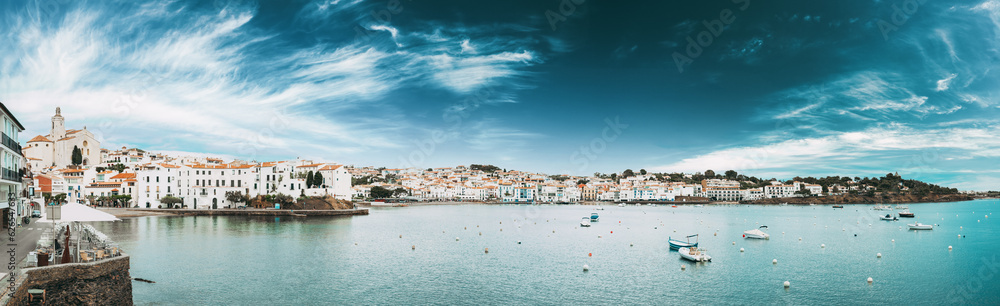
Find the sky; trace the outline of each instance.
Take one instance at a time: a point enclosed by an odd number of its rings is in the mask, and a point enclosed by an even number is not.
[[[585,175],[643,169],[666,172],[736,171],[758,177],[787,179],[796,176],[882,176],[889,172],[951,187],[978,190],[1000,190],[1000,66],[1000,0],[950,1],[771,1],[747,0],[691,1],[625,1],[541,0],[521,1],[353,0],[299,1],[44,1],[0,2],[0,54],[0,99],[27,128],[20,141],[47,134],[55,107],[61,107],[68,129],[89,128],[107,149],[125,146],[176,154],[190,152],[257,161],[302,158],[362,166],[430,168],[476,163],[553,174]]]

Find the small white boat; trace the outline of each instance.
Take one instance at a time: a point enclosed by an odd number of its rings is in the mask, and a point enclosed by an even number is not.
[[[892,210],[892,208],[890,206],[886,205],[877,205],[873,207],[873,210],[886,211]]]
[[[621,203],[620,204],[619,202],[618,207],[625,207],[625,204]]]
[[[711,256],[705,253],[705,250],[694,247],[686,248],[688,247],[685,247],[678,249],[678,252],[682,258],[690,261],[697,262],[707,262],[711,261]]]
[[[595,209],[598,210],[604,210],[604,208],[600,206],[599,206]]]
[[[912,230],[933,230],[933,225],[923,224],[918,222],[914,224],[908,224],[909,229]]]
[[[589,217],[584,217],[580,224],[581,227],[589,227],[591,226],[591,222]]]
[[[697,205],[694,206],[696,207],[703,207],[703,205],[699,204]]]
[[[898,221],[898,218],[895,217],[890,214],[888,214],[884,216],[880,216],[880,219],[886,221]]]
[[[750,230],[745,231],[743,236],[745,237],[743,238],[758,239],[769,239],[769,234],[766,233],[761,230],[761,228],[766,230],[767,226],[762,226],[758,229]]]

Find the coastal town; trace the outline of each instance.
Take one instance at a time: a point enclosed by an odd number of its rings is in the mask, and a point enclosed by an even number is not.
[[[609,174],[596,173],[590,176],[556,175],[504,169],[490,165],[462,165],[451,167],[419,169],[407,168],[362,167],[301,159],[262,162],[234,160],[200,156],[173,156],[151,152],[140,148],[103,148],[99,140],[84,126],[79,129],[67,129],[60,108],[55,108],[50,134],[31,137],[22,149],[17,142],[20,124],[5,110],[4,159],[4,179],[9,191],[22,191],[22,201],[14,204],[17,216],[25,216],[42,203],[58,202],[129,208],[229,209],[246,207],[253,199],[265,199],[272,203],[312,197],[329,197],[344,201],[388,200],[393,201],[447,201],[509,203],[650,202],[697,202],[734,203],[773,199],[881,193],[885,191],[904,192],[921,186],[921,193],[957,193],[957,190],[900,178],[898,174],[877,178],[828,177],[823,179],[797,177],[791,180],[763,179],[743,175],[731,170],[718,174],[711,170],[695,173],[650,173],[642,169]],[[18,176],[25,178],[22,186],[16,186]],[[17,161],[22,155],[25,162]]]

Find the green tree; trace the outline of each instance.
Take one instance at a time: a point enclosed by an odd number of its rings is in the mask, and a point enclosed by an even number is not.
[[[630,169],[625,169],[627,170],[623,171],[622,176],[623,178],[627,178],[630,177],[635,176],[634,172]]]
[[[388,198],[392,197],[393,193],[393,191],[380,186],[372,186],[369,192],[369,196],[372,198]]]
[[[314,179],[313,185],[316,187],[323,187],[324,179],[322,174],[318,172],[314,174],[313,181]]]
[[[163,204],[167,206],[167,208],[173,208],[175,205],[180,204],[184,201],[183,200],[179,198],[172,196],[163,196],[159,201]]]
[[[309,171],[306,177],[306,184],[307,188],[312,188],[312,187],[314,184],[314,175],[313,171]]]
[[[397,197],[401,195],[409,195],[409,193],[406,189],[399,187],[401,188],[395,188],[397,189],[393,190],[393,195]]]
[[[704,173],[705,178],[709,179],[714,178],[715,178],[716,175],[714,171],[709,169],[710,170],[706,170]]]
[[[288,195],[282,194],[280,193],[274,196],[274,203],[282,204],[280,205],[283,207],[287,207],[286,205],[292,204],[294,202],[294,198]]]
[[[648,172],[644,169],[640,169],[640,174],[642,175],[646,175],[647,173]]]
[[[226,191],[225,196],[226,200],[232,203],[244,203],[248,202],[249,198],[242,193],[242,191]]]
[[[82,154],[82,150],[76,146],[74,146],[72,151],[71,160],[72,164],[75,165],[81,165],[83,162]]]
[[[589,180],[585,179],[581,179],[576,182],[577,185],[585,185],[589,183]]]
[[[725,173],[725,177],[728,179],[733,180],[737,178],[738,174],[735,170],[727,170]]]

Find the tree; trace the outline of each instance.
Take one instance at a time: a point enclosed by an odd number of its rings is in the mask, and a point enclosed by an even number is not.
[[[501,169],[497,167],[492,165],[485,165],[471,164],[470,166],[470,170],[480,170],[489,173],[495,172]]]
[[[585,179],[581,179],[576,182],[578,186],[579,185],[585,185],[590,182],[588,181],[590,180]]]
[[[732,180],[736,179],[738,175],[738,173],[734,170],[727,170],[725,173],[726,178]]]
[[[280,194],[275,195],[274,198],[274,203],[281,204],[283,208],[287,206],[286,205],[292,204],[294,200],[291,196],[279,193]]]
[[[316,187],[323,187],[324,179],[322,174],[318,172],[314,174],[313,181],[314,179],[313,184]]]
[[[706,170],[704,173],[705,178],[712,179],[710,178],[715,178],[716,175],[714,171],[709,169],[710,170]]]
[[[61,193],[54,196],[52,196],[52,201],[58,204],[61,204],[66,203],[66,196],[68,196],[64,193]]]
[[[225,196],[226,200],[233,203],[244,203],[248,201],[249,200],[247,196],[243,195],[242,191],[226,191]]]
[[[616,175],[616,173],[612,173],[610,178],[617,183],[618,183],[617,173]]]
[[[640,169],[640,174],[642,175],[646,175],[647,173],[648,172],[644,169]]]
[[[311,171],[309,171],[306,177],[306,184],[307,188],[312,188],[312,187],[314,184],[314,173]]]
[[[160,203],[167,205],[167,208],[172,208],[177,204],[179,204],[183,202],[183,200],[179,198],[172,196],[165,196],[160,199]]]
[[[393,195],[397,197],[401,195],[409,195],[409,193],[406,189],[399,187],[401,188],[395,188],[397,189],[393,190]]]
[[[71,160],[72,164],[75,165],[81,165],[83,162],[82,154],[82,150],[76,146],[74,146],[72,151]]]
[[[369,194],[370,198],[388,198],[392,197],[393,193],[394,192],[390,190],[380,186],[375,186],[370,189]]]
[[[634,172],[630,169],[625,169],[627,170],[623,171],[622,176],[623,178],[627,178],[630,177],[635,176]]]

